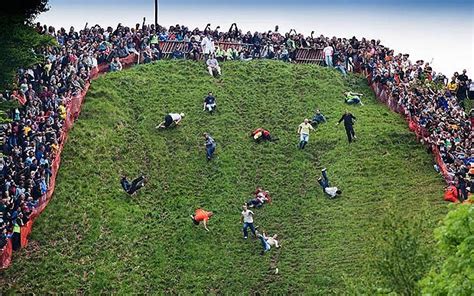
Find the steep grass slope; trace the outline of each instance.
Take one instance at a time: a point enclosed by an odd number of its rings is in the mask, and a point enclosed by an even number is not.
[[[447,210],[441,199],[443,182],[433,171],[431,158],[408,130],[405,122],[376,101],[362,78],[354,77],[344,81],[335,71],[311,65],[294,65],[270,61],[224,63],[222,79],[213,79],[206,74],[202,64],[183,61],[165,61],[118,73],[113,73],[94,81],[79,120],[72,131],[64,152],[55,197],[45,212],[36,222],[30,246],[16,257],[13,266],[2,274],[2,287],[20,292],[117,293],[121,294],[158,292],[245,293],[339,293],[344,290],[343,275],[356,280],[370,277],[365,263],[374,252],[370,239],[378,235],[379,225],[389,207],[395,207],[415,220],[423,210],[430,210],[430,220],[437,221]],[[259,243],[254,240],[243,241],[239,221],[240,207],[258,184],[271,191],[274,203],[256,211],[255,223],[270,233],[278,233],[283,247],[261,257]],[[349,146],[342,126],[334,126],[345,109],[340,93],[347,89],[365,93],[365,106],[349,108],[358,119],[356,130],[359,140]],[[330,120],[318,128],[304,151],[297,149],[297,126],[306,117],[310,117],[316,108],[320,108]],[[135,197],[130,198],[122,192],[118,182],[121,171],[133,176],[143,172],[150,177],[149,185]],[[326,199],[316,181],[322,167],[327,167],[331,182],[344,190],[343,197],[333,200]],[[153,128],[167,112],[184,112],[188,115],[178,129],[157,131]],[[208,233],[192,224],[189,216],[197,206],[215,211]],[[256,127],[265,127],[281,139],[276,143],[254,144],[247,135]],[[206,163],[202,132],[210,132],[218,143],[215,161]],[[212,116],[202,111],[202,97],[211,90],[218,98],[219,111]],[[273,274],[276,266],[280,274]]]

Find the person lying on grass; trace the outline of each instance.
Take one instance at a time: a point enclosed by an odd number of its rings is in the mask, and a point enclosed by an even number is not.
[[[278,140],[278,138],[272,137],[272,136],[269,131],[262,128],[257,128],[256,130],[252,131],[253,132],[249,135],[254,139],[256,143],[259,143],[263,141],[269,141],[269,142]]]
[[[356,104],[364,105],[361,100],[361,98],[363,95],[363,94],[351,92],[350,91],[343,94],[345,95],[344,101],[346,104],[351,105],[358,105]]]
[[[265,232],[259,233],[257,230],[256,232],[258,237],[261,243],[263,249],[260,254],[263,255],[270,250],[272,246],[278,248],[281,246],[278,241],[277,238],[277,234],[276,234],[272,236],[267,236]]]
[[[175,113],[169,113],[164,117],[164,121],[162,122],[154,128],[162,128],[162,129],[171,127],[179,125],[179,124],[184,117],[186,115],[183,113],[179,113],[181,114]]]
[[[147,178],[143,175],[135,179],[130,183],[127,179],[126,175],[122,176],[122,177],[120,182],[125,192],[131,195],[134,195],[140,188],[144,187],[147,181]]]
[[[255,197],[251,199],[247,202],[247,206],[250,208],[255,207],[255,208],[259,208],[263,206],[265,203],[269,203],[271,202],[271,198],[268,191],[263,190],[261,187],[257,187],[257,188],[254,194],[255,194]]]
[[[217,106],[216,104],[216,100],[212,93],[213,92],[209,92],[207,96],[204,99],[203,107],[203,111],[209,111],[211,115],[215,110]]]
[[[317,109],[314,116],[313,117],[310,123],[311,123],[312,126],[315,127],[320,124],[325,123],[327,121],[325,116],[321,113],[320,109]]]
[[[322,177],[320,177],[318,178],[318,182],[321,186],[323,190],[323,192],[327,194],[329,197],[330,198],[334,198],[337,196],[342,194],[342,191],[340,190],[336,187],[330,187],[330,186],[326,171],[326,168],[323,168],[322,171]]]
[[[213,216],[213,212],[202,210],[204,209],[198,208],[200,209],[196,209],[194,215],[190,215],[191,218],[194,224],[194,225],[198,225],[202,223],[202,224],[207,232],[208,231],[210,230],[207,228],[207,221]]]

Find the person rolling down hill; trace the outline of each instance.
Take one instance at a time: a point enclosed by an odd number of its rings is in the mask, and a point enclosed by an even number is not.
[[[181,121],[184,118],[185,114],[183,113],[177,114],[179,113],[169,113],[164,117],[164,121],[155,127],[158,128],[168,128],[173,126],[177,126]]]
[[[216,145],[217,145],[215,140],[207,133],[204,133],[203,135],[205,139],[206,155],[208,161],[210,161],[215,151]]]
[[[350,91],[343,94],[345,95],[344,101],[346,104],[351,105],[358,105],[356,104],[364,105],[361,100],[361,97],[364,95],[362,94],[351,92]]]
[[[215,110],[217,106],[216,104],[216,100],[212,93],[213,92],[209,92],[207,96],[204,99],[204,104],[203,102],[204,108],[203,106],[203,111],[209,111],[211,115]]]
[[[347,109],[343,115],[336,125],[338,125],[343,121],[344,121],[344,125],[349,143],[350,143],[355,139],[357,139],[353,126],[356,119],[356,117],[351,114]]]
[[[321,113],[320,109],[317,109],[310,123],[314,127],[318,126],[318,125],[326,122],[327,120],[325,116]]]
[[[192,215],[190,216],[192,220],[195,225],[198,225],[202,223],[206,231],[210,231],[209,230],[207,227],[207,221],[213,216],[213,212],[202,210],[204,209],[198,208],[200,209],[196,209],[194,215]]]
[[[304,119],[304,122],[299,125],[297,133],[300,135],[300,140],[299,147],[300,149],[304,149],[305,145],[308,143],[310,130],[314,130],[314,129],[311,124],[310,124],[308,119]]]
[[[261,255],[264,255],[264,253],[270,251],[271,247],[274,246],[277,248],[278,248],[281,246],[276,238],[277,238],[277,234],[276,234],[272,236],[267,236],[265,232],[261,233],[260,234],[257,230],[257,236],[260,240],[261,244],[263,248]]]
[[[269,194],[269,191],[266,191],[259,187],[257,187],[257,189],[254,194],[255,194],[255,197],[247,202],[247,206],[250,208],[255,207],[255,208],[259,208],[263,206],[266,203],[271,203],[271,198]]]
[[[278,138],[273,138],[269,131],[262,128],[258,128],[252,132],[250,136],[254,139],[256,143],[259,143],[263,141],[269,141],[269,142],[273,141],[277,141],[278,139]]]
[[[146,182],[147,182],[147,178],[143,175],[133,180],[131,183],[128,181],[126,176],[122,176],[120,183],[121,183],[122,187],[127,194],[134,195],[140,188],[144,187]]]
[[[330,187],[330,186],[326,171],[326,168],[325,168],[323,169],[322,170],[322,177],[320,177],[318,178],[318,182],[321,186],[323,190],[323,192],[327,194],[330,198],[334,198],[337,196],[342,194],[342,191],[340,190],[336,187]]]

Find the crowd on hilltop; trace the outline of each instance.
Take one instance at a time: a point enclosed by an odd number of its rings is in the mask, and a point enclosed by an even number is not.
[[[4,245],[8,237],[12,237],[14,246],[18,248],[20,227],[25,224],[40,198],[48,189],[52,162],[59,148],[69,97],[82,92],[90,78],[91,71],[99,65],[108,63],[111,71],[120,71],[122,67],[120,60],[134,53],[140,56],[140,60],[145,63],[161,59],[160,41],[181,41],[186,44],[184,51],[172,53],[174,58],[199,58],[204,54],[220,59],[248,60],[255,58],[267,58],[294,61],[297,48],[317,48],[323,51],[326,66],[337,68],[344,75],[348,72],[366,72],[372,80],[384,84],[411,118],[428,131],[428,136],[423,140],[438,147],[451,176],[465,197],[468,188],[472,188],[474,155],[472,129],[473,110],[468,116],[464,109],[464,101],[474,94],[474,84],[465,71],[460,74],[456,73],[449,79],[439,73],[435,73],[428,63],[421,61],[411,62],[408,55],[398,54],[374,40],[317,36],[305,36],[293,30],[282,34],[278,32],[278,26],[272,31],[265,32],[245,33],[234,24],[225,32],[218,27],[212,30],[209,24],[202,30],[177,25],[166,28],[138,24],[134,27],[121,26],[102,28],[98,25],[80,30],[48,27],[36,24],[37,33],[52,35],[60,45],[45,48],[38,52],[44,56],[44,62],[28,69],[19,69],[17,90],[0,95],[0,101],[16,99],[24,105],[11,111],[12,122],[6,126],[3,144],[3,156],[0,160],[1,187],[0,214],[0,248]],[[231,42],[242,46],[231,46],[225,50],[217,42]]]

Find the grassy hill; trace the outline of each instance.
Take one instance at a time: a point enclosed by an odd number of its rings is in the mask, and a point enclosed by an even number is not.
[[[443,181],[433,171],[431,158],[408,130],[404,120],[377,102],[362,77],[341,78],[335,71],[311,65],[295,65],[269,61],[224,63],[222,79],[214,79],[207,75],[202,64],[188,61],[164,61],[150,65],[142,65],[127,71],[109,74],[93,82],[80,118],[72,131],[64,152],[55,195],[48,208],[35,224],[29,247],[15,256],[13,266],[1,275],[1,287],[19,292],[117,293],[121,294],[158,292],[183,293],[187,292],[243,294],[258,292],[266,294],[307,293],[316,294],[341,293],[344,289],[343,276],[358,280],[374,279],[366,262],[376,251],[371,240],[381,234],[380,225],[390,207],[415,220],[424,211],[430,211],[427,220],[438,221],[447,211],[442,198]],[[260,257],[260,244],[254,240],[243,241],[239,219],[241,206],[258,184],[271,191],[274,203],[256,211],[255,223],[272,234],[277,232],[283,247]],[[359,141],[348,145],[343,126],[334,126],[345,109],[340,93],[348,89],[365,93],[365,106],[349,108],[359,120],[355,127]],[[297,125],[310,116],[319,107],[330,120],[313,133],[305,150],[297,150]],[[151,178],[148,186],[132,199],[122,192],[118,181],[121,171],[133,176],[143,172]],[[326,199],[316,181],[322,167],[327,167],[331,182],[344,190],[343,197],[333,200]],[[184,112],[188,115],[178,129],[158,131],[154,128],[167,112]],[[188,216],[199,206],[216,213],[211,220],[208,233],[192,224]],[[256,127],[265,127],[281,139],[276,143],[254,144],[247,135]],[[210,132],[218,143],[216,159],[209,163],[205,160],[202,132]],[[211,90],[218,98],[218,112],[212,116],[202,111],[202,98]],[[433,229],[423,229],[429,238]],[[273,274],[276,266],[281,273]]]

